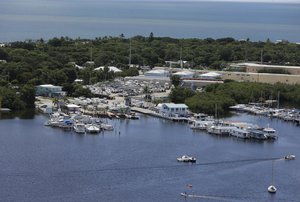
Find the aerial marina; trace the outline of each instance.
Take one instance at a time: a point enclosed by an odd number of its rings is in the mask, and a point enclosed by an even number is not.
[[[280,135],[277,131],[268,124],[264,126],[251,123],[234,120],[230,121],[223,120],[203,113],[194,113],[190,112],[185,104],[164,103],[163,101],[167,96],[167,91],[170,89],[169,84],[154,81],[120,80],[118,79],[113,82],[88,86],[98,97],[90,98],[81,97],[77,98],[68,98],[65,102],[61,101],[54,106],[52,102],[46,98],[39,97],[37,103],[38,110],[50,116],[48,121],[44,124],[48,126],[61,128],[65,130],[73,130],[80,134],[86,133],[95,134],[107,130],[114,130],[114,127],[107,122],[112,119],[139,119],[139,114],[144,114],[173,121],[186,123],[193,130],[198,130],[205,131],[209,134],[221,136],[230,136],[245,139],[268,140],[277,140]],[[300,111],[293,109],[284,109],[267,107],[261,104],[249,103],[251,104],[241,104],[230,107],[230,109],[238,112],[249,113],[256,115],[265,116],[269,118],[278,118],[287,121],[294,122],[297,126],[300,118]],[[152,96],[162,101],[156,105],[144,99],[150,91]],[[145,85],[149,91],[145,92]],[[52,111],[57,110],[53,113],[47,113]]]
[[[12,0],[1,0],[0,73],[0,201],[45,202],[151,202],[155,201],[172,202],[182,201],[283,202],[295,202],[300,200],[300,149],[300,34],[300,0],[221,0],[215,1],[161,0],[138,1],[124,0],[49,1],[41,0],[28,1]]]

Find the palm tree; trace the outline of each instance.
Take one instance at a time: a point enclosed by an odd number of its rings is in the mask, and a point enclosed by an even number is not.
[[[146,101],[150,101],[149,100],[151,101],[151,94],[150,96],[151,92],[148,86],[146,86],[143,88],[143,92],[145,95],[145,97],[144,97]]]
[[[59,99],[55,97],[56,98],[52,98],[52,103],[54,107],[58,108]]]

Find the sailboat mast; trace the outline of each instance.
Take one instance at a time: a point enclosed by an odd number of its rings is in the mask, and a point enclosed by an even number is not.
[[[219,118],[216,116],[218,115],[217,112],[217,104],[215,104],[215,119]]]
[[[273,181],[274,169],[274,161],[272,161],[272,183],[273,185]]]
[[[181,46],[180,53],[180,67],[183,68],[182,55],[182,48]]]
[[[90,61],[94,60],[93,59],[92,57],[93,57],[92,53],[93,55],[93,50],[91,46],[90,53]]]
[[[277,100],[277,107],[279,110],[280,98],[280,91],[278,91]]]

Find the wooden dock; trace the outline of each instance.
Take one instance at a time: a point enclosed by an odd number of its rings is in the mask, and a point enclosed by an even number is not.
[[[187,122],[190,120],[186,117],[169,117],[163,116],[160,114],[154,111],[148,109],[136,107],[131,107],[131,110],[135,112],[141,113],[143,114],[152,116],[161,118],[174,121],[177,122]]]

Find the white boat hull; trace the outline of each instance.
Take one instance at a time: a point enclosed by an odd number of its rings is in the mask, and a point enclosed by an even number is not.
[[[274,185],[270,185],[268,188],[268,192],[271,193],[276,193],[277,190],[275,186]]]

